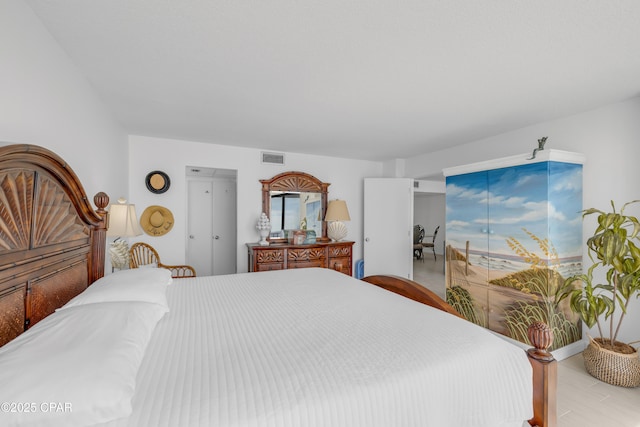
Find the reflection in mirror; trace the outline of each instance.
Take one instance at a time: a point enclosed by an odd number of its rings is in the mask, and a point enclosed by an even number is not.
[[[296,229],[311,230],[315,231],[317,236],[321,236],[322,230],[321,203],[321,193],[270,191],[271,229],[271,237],[285,237],[283,231]]]

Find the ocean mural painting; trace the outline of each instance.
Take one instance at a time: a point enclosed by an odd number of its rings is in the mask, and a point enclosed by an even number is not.
[[[582,272],[582,164],[544,161],[534,163],[451,176],[446,179],[446,274],[447,300],[469,320],[523,343],[528,343],[526,332],[529,324],[536,320],[544,321],[552,327],[555,337],[553,350],[582,339],[580,319],[570,309],[566,299],[559,303],[557,297],[564,286],[578,286],[565,283],[565,278]]]

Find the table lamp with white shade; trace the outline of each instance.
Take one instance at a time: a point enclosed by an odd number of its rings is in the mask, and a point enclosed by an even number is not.
[[[107,231],[107,236],[116,237],[109,250],[112,267],[122,270],[129,267],[129,246],[127,241],[121,239],[140,235],[144,233],[139,226],[134,204],[127,204],[125,198],[119,198],[117,204],[112,204],[109,209],[109,227]]]
[[[347,226],[341,221],[349,221],[350,218],[346,202],[343,200],[333,200],[329,201],[325,218],[328,223],[327,232],[328,237],[333,241],[341,241],[347,236]]]

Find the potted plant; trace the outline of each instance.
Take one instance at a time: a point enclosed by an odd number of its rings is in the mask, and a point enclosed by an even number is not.
[[[590,338],[590,343],[583,353],[586,370],[593,376],[610,384],[629,387],[636,387],[640,385],[640,361],[637,350],[629,344],[617,341],[617,337],[631,300],[640,297],[640,250],[637,246],[640,242],[640,223],[636,217],[623,215],[627,206],[640,200],[626,203],[618,213],[612,200],[612,212],[606,212],[592,208],[583,211],[583,218],[588,215],[597,214],[597,227],[593,235],[587,241],[589,256],[592,262],[586,273],[571,277],[566,281],[562,298],[570,297],[570,308],[591,328],[597,325],[599,338]],[[597,271],[603,279],[593,278]],[[577,280],[585,286],[574,287]]]

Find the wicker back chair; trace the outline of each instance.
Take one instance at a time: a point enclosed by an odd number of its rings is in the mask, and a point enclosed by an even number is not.
[[[432,237],[432,241],[430,242],[424,242],[423,241],[422,246],[426,248],[428,247],[432,248],[434,257],[434,261],[437,258],[435,250],[435,243],[437,234],[439,230],[440,226],[437,226]]]
[[[424,228],[420,225],[414,225],[413,232],[413,254],[416,259],[424,260],[423,255],[423,241],[425,234]]]
[[[151,246],[143,242],[139,242],[132,245],[129,252],[130,256],[130,268],[137,268],[148,265],[154,265],[160,268],[169,269],[173,278],[178,278],[195,277],[196,273],[194,268],[188,265],[166,265],[161,263],[157,251]]]

